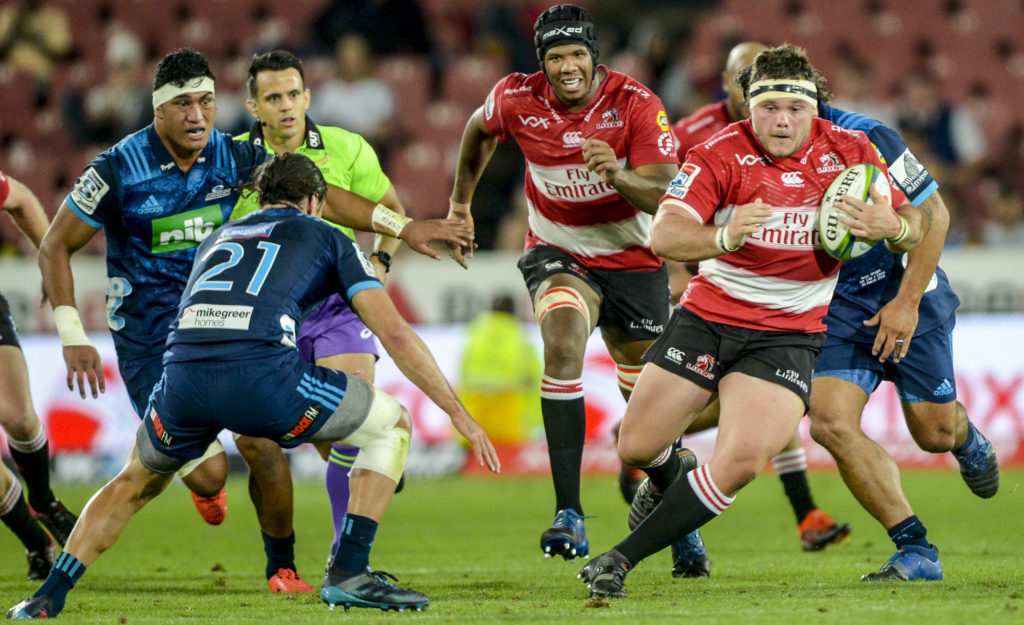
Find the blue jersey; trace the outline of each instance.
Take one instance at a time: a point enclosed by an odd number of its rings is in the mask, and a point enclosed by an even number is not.
[[[127,137],[95,158],[78,180],[65,202],[72,212],[88,224],[105,230],[108,279],[106,309],[118,357],[120,361],[151,357],[162,352],[199,243],[228,219],[238,199],[238,187],[250,178],[255,167],[271,158],[262,148],[243,142],[232,141],[231,136],[212,129],[209,142],[188,173],[181,171],[151,125]]]
[[[863,321],[873,316],[897,294],[905,267],[906,255],[891,253],[886,246],[879,244],[857,259],[843,263],[838,278],[838,282],[825,320],[828,334],[859,342],[873,343],[878,328],[863,326]],[[843,128],[865,132],[886,165],[893,182],[902,189],[912,204],[918,206],[938,190],[938,185],[921,163],[916,159],[898,133],[872,118],[820,104],[819,116]],[[922,298],[918,311],[918,322],[915,337],[938,327],[948,320],[960,303],[942,268],[937,268]]]
[[[168,341],[165,363],[189,361],[219,361],[253,357],[260,352],[272,357],[295,349],[296,323],[302,316],[331,294],[340,293],[348,304],[355,293],[368,288],[382,288],[369,261],[355,242],[332,225],[289,208],[267,208],[223,226],[201,244]]]

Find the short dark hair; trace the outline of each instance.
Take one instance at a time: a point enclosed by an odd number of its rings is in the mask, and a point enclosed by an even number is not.
[[[256,82],[258,74],[263,71],[282,71],[292,67],[297,70],[304,84],[304,72],[301,60],[293,54],[285,50],[275,50],[262,54],[254,55],[249,65],[247,85],[250,96],[254,100],[257,96],[257,87]]]
[[[153,91],[168,83],[178,86],[183,86],[189,80],[201,77],[208,77],[215,80],[214,75],[205,56],[189,48],[180,48],[162,58],[156,68]]]
[[[792,78],[810,81],[816,85],[818,103],[827,103],[831,101],[833,94],[826,86],[827,80],[810,62],[805,49],[791,44],[787,44],[765,50],[758,54],[752,63],[738,72],[736,78],[737,84],[742,88],[745,98],[749,99],[749,86],[758,80]]]
[[[313,161],[304,155],[295,153],[282,153],[260,167],[254,179],[245,186],[245,191],[259,193],[261,207],[286,205],[298,208],[306,198],[315,195],[322,200],[326,198],[327,186],[322,174]]]

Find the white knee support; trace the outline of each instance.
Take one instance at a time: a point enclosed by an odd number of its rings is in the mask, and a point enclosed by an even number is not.
[[[208,447],[202,456],[188,462],[177,471],[178,476],[183,479],[196,469],[202,462],[226,451],[219,440],[215,440]]]
[[[645,365],[625,365],[616,363],[617,381],[620,388],[627,392],[632,392],[639,377]]]
[[[403,408],[393,397],[378,389],[374,389],[374,397],[365,421],[350,435],[341,442],[358,447],[359,451],[352,466],[352,470],[361,469],[373,471],[384,475],[397,483],[404,472],[411,436],[409,430],[397,426],[402,416]]]
[[[583,297],[576,289],[569,287],[554,287],[547,290],[537,301],[535,305],[535,313],[539,324],[550,311],[560,308],[566,307],[577,310],[582,314],[589,330],[591,323],[589,309]]]

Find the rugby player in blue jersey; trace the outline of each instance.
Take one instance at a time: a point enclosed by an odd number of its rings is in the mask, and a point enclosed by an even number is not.
[[[250,131],[235,138],[261,145],[270,153],[296,152],[305,155],[317,165],[327,182],[384,205],[401,215],[405,211],[394,186],[383,171],[372,147],[359,135],[340,128],[316,125],[306,114],[312,94],[305,84],[302,61],[284,49],[253,56],[248,69],[248,109],[256,119]],[[356,375],[373,384],[378,351],[373,335],[338,294],[328,298],[302,320],[297,337],[297,346],[302,357],[307,361]],[[349,498],[349,474],[357,449],[336,443],[318,447],[327,462],[326,483],[334,524],[336,545],[340,538]],[[370,259],[382,284],[401,242],[391,237],[378,236]],[[232,215],[234,220],[259,209],[258,198],[247,198],[240,201]],[[341,228],[349,237],[355,239],[352,228]]]
[[[237,187],[248,180],[256,166],[271,158],[262,147],[237,141],[213,128],[216,109],[214,76],[203,54],[183,48],[164,57],[157,67],[153,94],[154,122],[93,159],[59,210],[42,243],[39,258],[44,291],[51,302],[68,370],[68,388],[76,384],[84,398],[87,384],[93,396],[104,390],[101,359],[83,331],[75,305],[70,257],[103,227],[107,245],[107,312],[120,370],[136,412],[142,416],[154,384],[159,380],[165,343],[198,244],[229,217],[239,196]],[[291,478],[281,450],[270,441],[241,436],[236,444],[250,467],[250,493],[256,507],[268,560],[266,574],[272,591],[315,591],[295,573]],[[431,239],[460,240],[457,228],[442,222],[416,222],[335,186],[328,186],[327,218],[345,225],[402,237],[416,251],[440,258],[428,245]],[[180,471],[204,518],[213,525],[222,522],[226,509],[223,488],[228,463],[218,442],[204,456]]]
[[[468,414],[422,341],[401,317],[375,275],[372,265],[352,239],[317,218],[328,187],[314,163],[303,155],[286,153],[266,165],[256,184],[264,209],[217,229],[201,243],[168,339],[162,378],[155,389],[125,469],[92,497],[47,579],[33,595],[7,612],[13,618],[50,618],[60,613],[69,590],[103,551],[113,545],[133,515],[167,486],[177,469],[201,455],[222,429],[269,440],[285,448],[305,443],[343,440],[360,448],[353,468],[346,528],[323,582],[320,598],[330,606],[421,609],[430,603],[424,594],[389,583],[384,572],[369,570],[369,553],[379,523],[405,467],[412,425],[409,412],[390,396],[355,376],[302,361],[296,346],[296,325],[303,314],[331,294],[340,293],[380,340],[401,371],[450,416],[454,428],[471,443],[477,462],[496,473],[501,469],[496,452],[483,429]]]
[[[951,337],[959,300],[938,264],[950,219],[935,181],[896,132],[871,118],[820,104],[819,116],[841,127],[865,132],[885,161],[892,179],[932,222],[931,229],[917,248],[905,255],[895,254],[878,244],[861,257],[843,264],[826,320],[828,328],[826,342],[816,361],[809,414],[813,439],[830,451],[848,488],[866,510],[886,528],[898,551],[876,572],[862,576],[864,580],[942,580],[942,569],[936,547],[928,542],[926,528],[913,511],[902,488],[898,466],[890,455],[864,433],[859,424],[868,398],[883,380],[894,382],[910,433],[921,448],[932,453],[953,452],[968,488],[984,499],[997,493],[999,482],[998,462],[993,447],[968,418],[964,405],[957,401]]]

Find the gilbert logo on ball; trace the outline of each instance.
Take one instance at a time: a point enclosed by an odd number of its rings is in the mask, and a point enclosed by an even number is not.
[[[839,221],[839,216],[844,212],[834,205],[838,198],[847,195],[871,204],[869,190],[872,186],[887,199],[891,199],[891,192],[885,172],[880,168],[868,163],[861,163],[847,168],[837,175],[826,191],[822,199],[818,216],[818,224],[821,243],[826,252],[833,257],[842,260],[851,260],[862,255],[872,248],[877,242],[850,235],[849,227]]]

